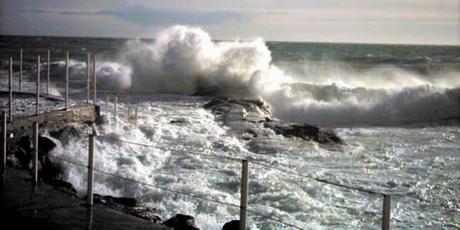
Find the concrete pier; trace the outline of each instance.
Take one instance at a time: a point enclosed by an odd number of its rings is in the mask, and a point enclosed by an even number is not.
[[[157,230],[166,230],[170,228],[157,224],[123,213],[117,211],[101,205],[97,204],[92,207],[87,207],[84,200],[75,197],[55,189],[47,184],[39,184],[34,187],[31,180],[31,175],[24,170],[15,169],[7,167],[4,179],[0,186],[0,214],[2,218],[4,229],[90,229],[94,230],[105,229],[117,230],[125,229],[144,230],[142,229]]]

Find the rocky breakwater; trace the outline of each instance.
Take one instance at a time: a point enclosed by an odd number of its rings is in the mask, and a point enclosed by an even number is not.
[[[230,128],[231,132],[243,139],[248,140],[255,138],[276,134],[289,138],[299,138],[306,141],[313,141],[318,143],[322,146],[339,146],[345,143],[333,130],[321,128],[314,125],[284,122],[274,118],[268,105],[263,101],[259,99],[252,100],[248,99],[220,98],[216,98],[204,105],[204,108],[210,110],[214,115],[216,120],[221,124]]]

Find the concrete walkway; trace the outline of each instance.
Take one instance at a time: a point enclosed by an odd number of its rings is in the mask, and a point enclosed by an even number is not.
[[[0,213],[3,229],[93,229],[91,230],[106,229],[116,230],[121,229],[133,229],[166,230],[171,229],[161,225],[155,224],[142,219],[119,212],[100,205],[96,205],[91,208],[87,208],[84,201],[60,191],[53,189],[49,184],[40,184],[35,187],[32,186],[31,177],[26,171],[7,167],[3,180],[0,186]]]

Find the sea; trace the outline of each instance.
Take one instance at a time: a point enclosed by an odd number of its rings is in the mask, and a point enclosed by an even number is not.
[[[69,51],[71,107],[86,101],[87,53],[96,54],[98,99],[105,122],[98,127],[99,136],[96,140],[95,161],[95,193],[135,198],[147,206],[157,208],[165,218],[180,213],[194,216],[196,225],[202,229],[221,229],[224,223],[239,218],[241,162],[232,158],[249,160],[248,226],[253,229],[381,229],[383,194],[391,196],[391,227],[395,229],[460,229],[460,46],[283,42],[273,42],[258,38],[251,40],[215,40],[203,29],[185,26],[173,26],[154,35],[154,39],[0,36],[0,89],[7,90],[8,59],[13,58],[14,88],[18,86],[20,48],[23,52],[23,90],[34,92],[35,88],[37,54],[41,57],[41,90],[46,90],[47,67],[50,66],[50,94],[59,97],[64,95],[65,54]],[[261,99],[269,105],[274,118],[287,122],[306,123],[333,130],[346,144],[339,147],[330,147],[296,138],[287,138],[258,126],[264,135],[248,139],[237,136],[203,107],[214,96]],[[59,145],[50,155],[63,159],[64,179],[72,183],[83,197],[86,190],[86,168],[72,162],[86,165],[88,152],[87,126],[74,124],[80,135],[71,135],[64,140],[52,139]],[[15,103],[25,111],[34,104],[18,98]],[[317,179],[374,192],[368,193],[321,182]],[[217,95],[193,96],[210,88]],[[115,116],[113,99],[116,95],[118,102]],[[49,64],[46,57],[49,48],[51,56]]]

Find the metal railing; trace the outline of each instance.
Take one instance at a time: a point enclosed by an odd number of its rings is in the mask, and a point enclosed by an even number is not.
[[[382,222],[382,229],[386,230],[390,228],[391,214],[390,216],[391,200],[391,195],[383,193],[330,181],[317,177],[307,176],[294,171],[276,167],[265,162],[219,155],[202,153],[196,153],[202,156],[231,160],[241,162],[240,201],[239,205],[221,201],[198,195],[185,193],[160,186],[125,177],[101,170],[94,167],[94,158],[96,154],[95,147],[95,143],[97,139],[111,139],[125,143],[146,147],[158,148],[158,147],[132,141],[118,139],[107,136],[98,136],[93,125],[92,133],[89,134],[88,163],[86,165],[63,158],[52,156],[49,157],[78,166],[87,168],[87,204],[91,206],[93,202],[94,172],[118,178],[176,194],[217,203],[228,206],[240,209],[240,229],[246,229],[246,225],[247,213],[263,216],[261,213],[248,208],[249,183],[249,165],[252,164],[276,170],[280,172],[323,183],[347,189],[369,194],[375,194],[383,197]],[[13,76],[12,58],[9,59],[9,80],[8,85],[9,90],[8,117],[6,112],[2,112],[2,129],[1,136],[2,152],[1,156],[2,168],[2,178],[6,165],[7,141],[8,135],[7,130],[8,122],[12,123],[12,116],[13,110],[12,105],[13,99],[12,74]],[[88,54],[87,63],[87,68],[86,103],[90,104],[91,88],[91,82],[93,83],[92,98],[93,103],[95,106],[97,102],[96,85],[96,70],[95,72],[96,59],[93,54],[92,65],[90,65],[92,55]],[[37,122],[33,122],[33,133],[33,182],[38,183],[38,144],[39,126]],[[40,93],[40,55],[37,59],[36,98],[36,104],[35,115],[40,113],[39,103]],[[68,109],[69,93],[69,54],[66,53],[65,109]],[[138,114],[138,109],[136,105],[133,110],[131,104],[129,104],[127,114],[128,122],[137,124]],[[263,218],[297,229],[303,228],[286,222],[280,219],[271,217],[265,217]],[[118,97],[114,95],[114,100],[113,113],[115,125],[117,125],[118,115]],[[21,48],[19,90],[22,93],[22,59],[23,53]],[[49,88],[50,84],[49,75],[50,52],[48,50],[47,87],[46,91],[49,96]],[[109,114],[110,95],[106,95],[105,114]]]

